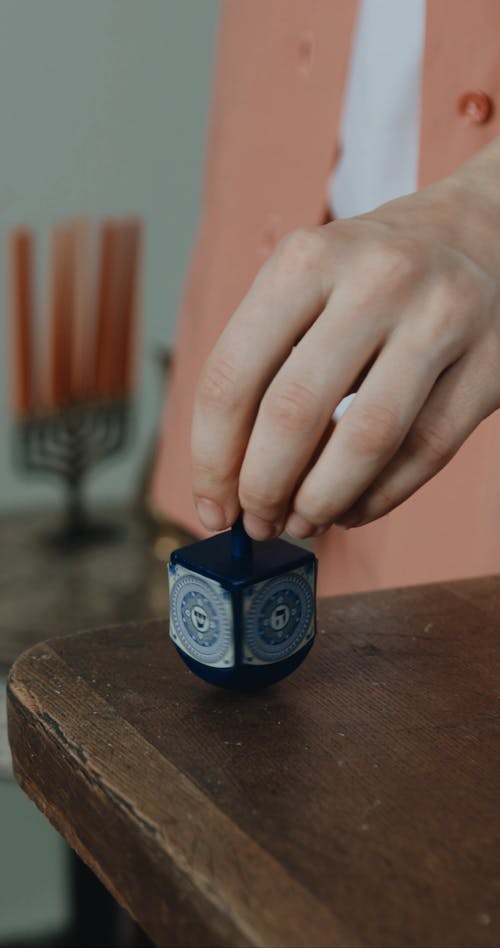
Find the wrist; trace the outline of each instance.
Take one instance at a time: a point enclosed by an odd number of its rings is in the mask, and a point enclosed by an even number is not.
[[[439,203],[444,201],[445,211],[440,213],[446,220],[449,243],[464,253],[491,274],[498,282],[500,275],[500,138],[497,138],[468,161],[447,178],[426,190],[431,198],[434,191],[439,194]]]
[[[446,180],[461,189],[484,206],[485,211],[488,207],[496,213],[500,213],[500,135],[488,144],[462,165],[451,175]]]
[[[498,284],[500,277],[500,136],[449,176],[411,195],[390,202],[363,216],[390,227],[411,224],[412,232],[433,241],[440,241],[466,256],[491,275]]]

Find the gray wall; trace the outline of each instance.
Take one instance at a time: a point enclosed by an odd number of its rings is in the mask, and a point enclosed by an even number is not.
[[[171,342],[175,316],[197,218],[217,11],[217,0],[0,0],[0,224],[2,232],[22,221],[31,222],[45,236],[54,220],[78,213],[95,217],[136,211],[145,217],[147,238],[144,295],[143,369],[138,414],[138,435],[133,452],[92,478],[92,493],[103,497],[123,497],[129,492],[158,419],[160,394],[152,353],[156,345]],[[56,501],[61,493],[50,481],[19,478],[12,466],[6,370],[6,304],[2,306],[1,342],[3,383],[0,387],[0,506],[11,508]],[[0,294],[5,301],[5,268],[2,264]]]

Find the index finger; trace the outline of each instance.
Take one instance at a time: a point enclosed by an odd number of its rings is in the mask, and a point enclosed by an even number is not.
[[[323,264],[325,258],[326,242],[319,230],[292,233],[281,243],[262,269],[216,344],[203,369],[197,389],[192,426],[192,457],[193,493],[200,517],[207,529],[220,530],[232,524],[239,513],[238,488],[239,472],[259,405],[264,392],[299,337],[304,333],[324,307],[329,292],[325,287]]]

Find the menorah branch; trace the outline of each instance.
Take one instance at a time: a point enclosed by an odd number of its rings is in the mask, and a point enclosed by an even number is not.
[[[59,538],[68,544],[78,544],[102,534],[101,530],[89,521],[84,502],[84,486],[89,473],[106,460],[115,456],[126,446],[130,424],[130,405],[128,401],[97,404],[93,403],[79,403],[60,410],[56,413],[35,415],[18,421],[15,432],[17,463],[23,471],[34,473],[45,473],[57,477],[65,484],[67,497],[65,519]]]

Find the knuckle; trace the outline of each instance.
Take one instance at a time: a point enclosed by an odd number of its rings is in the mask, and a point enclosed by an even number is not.
[[[373,403],[362,407],[358,406],[356,411],[351,414],[349,434],[355,451],[363,455],[376,455],[391,452],[397,447],[401,438],[401,426],[399,418],[396,412],[387,406]]]
[[[385,239],[374,253],[372,268],[378,279],[388,289],[396,288],[402,284],[406,284],[414,279],[418,271],[422,255],[420,244],[416,239],[409,236],[402,236],[397,238]]]
[[[327,243],[326,238],[319,228],[301,228],[288,233],[280,242],[276,250],[277,263],[282,267],[286,275],[307,273],[316,268],[323,258]]]
[[[223,504],[229,495],[236,494],[236,486],[237,480],[233,471],[224,469],[218,464],[208,462],[201,459],[193,458],[191,465],[191,473],[193,492],[194,496],[200,496]]]
[[[409,237],[379,239],[368,244],[361,254],[359,273],[356,284],[356,312],[364,319],[367,306],[372,307],[374,302],[386,304],[388,295],[400,296],[411,291],[423,271],[423,258],[422,251],[417,240]]]
[[[439,420],[416,423],[408,437],[408,452],[413,456],[418,455],[433,469],[437,470],[444,466],[455,454],[456,436],[453,424],[444,416],[440,416]]]
[[[262,517],[265,519],[271,519],[276,516],[281,509],[283,502],[281,495],[274,491],[269,487],[265,487],[258,483],[254,478],[250,478],[243,473],[241,474],[239,488],[239,500],[241,505],[244,510]]]
[[[237,373],[235,368],[227,359],[220,358],[208,361],[201,376],[198,391],[198,400],[203,404],[213,407],[228,410],[234,407],[238,399],[237,392]]]
[[[222,482],[226,480],[227,476],[225,472],[221,470],[220,466],[197,457],[194,455],[192,459],[191,470],[193,484],[198,485],[205,485],[205,490],[213,489]]]
[[[336,512],[336,506],[334,498],[331,496],[329,490],[319,483],[314,476],[307,476],[300,486],[294,499],[294,510],[303,518],[315,526],[322,526],[333,522],[333,517]]]
[[[315,527],[330,524],[332,520],[331,512],[325,502],[320,502],[317,498],[309,497],[305,493],[301,500],[300,505],[296,505],[296,510],[301,516]]]
[[[320,397],[311,388],[300,382],[294,381],[270,390],[263,400],[262,406],[263,412],[267,414],[273,427],[290,432],[301,432],[316,426],[322,413],[322,407]]]
[[[441,308],[426,321],[421,344],[422,350],[439,359],[445,357],[454,347],[456,340],[456,334],[457,314],[449,308]]]
[[[475,287],[469,276],[465,274],[442,272],[434,283],[429,310],[430,314],[425,324],[426,328],[425,335],[426,343],[438,353],[460,351],[464,338],[468,336],[483,307]],[[474,314],[474,321],[470,318]]]
[[[334,504],[330,498],[324,492],[320,491],[307,481],[302,485],[294,503],[295,510],[305,519],[315,526],[322,526],[333,522]]]

